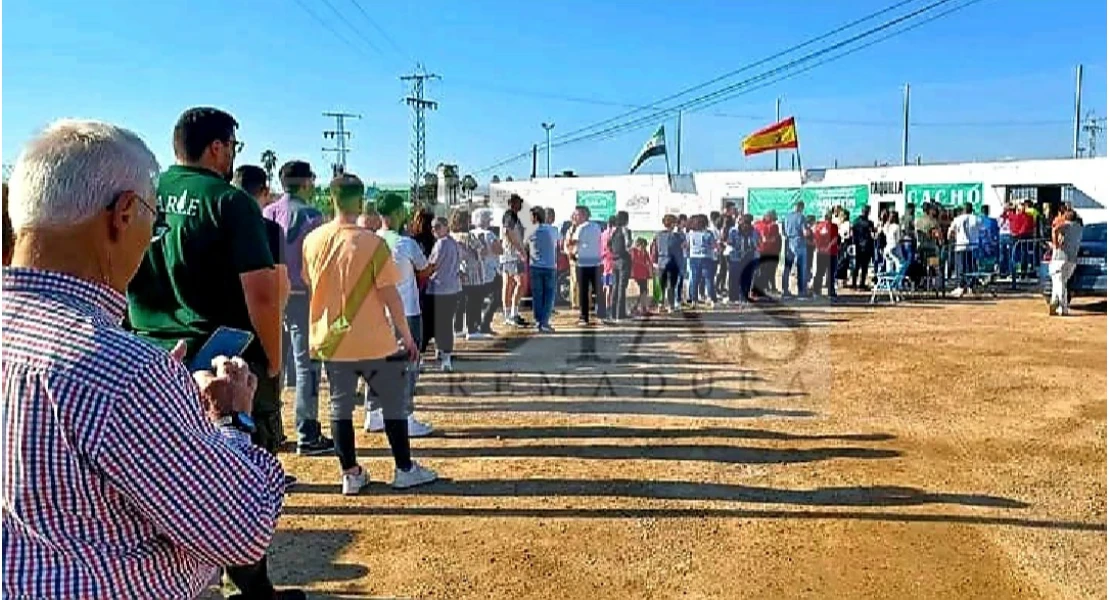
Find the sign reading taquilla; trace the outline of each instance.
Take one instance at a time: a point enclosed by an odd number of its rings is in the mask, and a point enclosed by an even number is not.
[[[892,195],[902,195],[904,192],[904,184],[900,181],[875,181],[870,184],[870,194],[879,196]]]

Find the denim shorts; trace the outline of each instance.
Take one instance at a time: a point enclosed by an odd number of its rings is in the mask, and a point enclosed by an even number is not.
[[[609,273],[603,275],[603,285],[608,286],[612,286],[614,282],[613,274]]]
[[[515,261],[505,262],[501,263],[502,273],[506,276],[518,276],[523,275],[524,271],[523,261],[513,260]]]

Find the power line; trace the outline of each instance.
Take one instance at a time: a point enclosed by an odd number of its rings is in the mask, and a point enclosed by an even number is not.
[[[820,36],[814,37],[752,63],[743,66],[704,82],[687,88],[651,103],[652,108],[658,108],[654,105],[662,104],[689,94],[739,74],[788,55],[846,31],[917,0],[902,0],[891,5],[836,28]],[[605,125],[642,111],[636,109],[567,133],[557,138],[567,138]],[[943,3],[951,0],[942,0]]]
[[[781,73],[799,65],[897,25],[953,0],[938,0],[929,5],[881,24],[845,40],[826,47],[742,81],[643,117],[639,117],[598,131],[564,139],[553,145],[558,147],[591,139],[604,139],[649,122],[655,121],[677,111],[698,110],[779,82],[901,34],[983,0],[972,0],[936,14],[898,30],[792,72]],[[495,164],[474,172],[483,173],[525,157],[529,154],[525,152],[505,159]],[[576,130],[582,132],[597,128],[597,124]],[[778,78],[755,85],[778,74],[782,74]]]
[[[303,0],[295,0],[295,2],[319,24],[337,38],[357,53],[361,54],[368,58],[373,58],[359,46],[351,42],[346,36],[342,35],[332,26],[318,15],[312,9],[308,7]]]
[[[983,0],[972,0],[896,31],[808,65],[802,66],[809,61],[888,29],[954,0],[937,0],[929,5],[881,24],[861,33],[744,80],[643,117],[639,118],[598,131],[559,142],[557,146],[602,136],[611,137],[619,133],[668,116],[678,111],[693,111],[702,109],[756,90],[761,89],[859,51],[923,25]],[[794,72],[788,71],[799,66]]]
[[[381,36],[389,45],[392,49],[403,61],[410,62],[408,56],[386,31],[381,27],[376,22],[364,8],[358,0],[349,0],[369,23]]]
[[[330,0],[321,0],[333,14],[351,30],[355,35],[359,39],[365,43],[379,55],[383,54],[380,48],[379,48],[365,36],[363,32],[352,25],[348,19],[332,4]]]

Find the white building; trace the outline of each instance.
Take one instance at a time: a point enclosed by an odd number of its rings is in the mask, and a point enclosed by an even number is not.
[[[594,217],[603,219],[620,210],[629,211],[632,230],[649,232],[660,228],[664,214],[707,214],[731,200],[745,211],[758,215],[772,208],[783,214],[799,198],[807,204],[807,212],[819,213],[837,204],[847,207],[854,217],[863,205],[871,206],[873,216],[886,206],[902,212],[908,202],[932,201],[951,206],[970,202],[977,207],[986,203],[993,215],[999,215],[1004,201],[1030,199],[1040,203],[1072,202],[1085,222],[1105,222],[1110,204],[1110,159],[1095,158],[808,170],[804,175],[794,171],[753,171],[703,172],[685,176],[639,175],[539,179],[490,185],[490,205],[498,214],[505,208],[510,194],[522,195],[527,207],[537,205],[555,208],[558,223],[568,218],[576,204],[590,205]]]

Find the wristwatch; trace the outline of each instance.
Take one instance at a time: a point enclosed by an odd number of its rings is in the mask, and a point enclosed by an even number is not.
[[[216,423],[220,427],[231,427],[248,434],[254,433],[255,429],[255,423],[249,414],[244,412],[238,412],[220,416]]]

